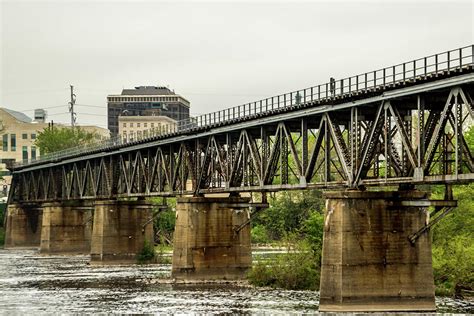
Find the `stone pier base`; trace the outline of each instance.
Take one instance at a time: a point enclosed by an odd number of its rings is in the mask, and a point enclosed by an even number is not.
[[[245,278],[246,273],[251,266],[250,224],[236,232],[235,228],[248,220],[248,210],[238,203],[249,203],[249,198],[228,198],[188,197],[186,198],[178,198],[176,210],[176,223],[174,237],[172,276],[177,279],[192,280],[232,280]]]
[[[421,236],[413,246],[407,238],[426,224],[427,215],[422,207],[401,206],[401,201],[426,199],[426,194],[418,191],[394,192],[375,192],[347,191],[326,193],[326,209],[322,261],[320,297],[320,311],[344,312],[349,311],[435,311],[435,306],[430,237],[428,233]]]
[[[42,218],[42,208],[37,204],[11,204],[8,205],[6,217],[5,243],[4,247],[7,249],[18,248],[38,248],[40,245]]]
[[[90,250],[90,242],[91,238],[93,209],[92,202],[76,201],[66,201],[61,203],[57,202],[43,204],[43,213],[40,252],[46,254],[89,254]]]
[[[91,242],[91,263],[95,264],[99,263],[110,264],[137,263],[137,255],[143,248],[145,240],[153,245],[154,241],[152,214],[152,206],[149,202],[143,201],[127,201],[107,200],[105,201],[96,201],[95,205],[92,235]]]

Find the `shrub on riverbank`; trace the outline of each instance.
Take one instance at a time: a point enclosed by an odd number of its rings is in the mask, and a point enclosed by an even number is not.
[[[138,263],[142,264],[145,263],[151,263],[155,261],[156,254],[155,251],[153,244],[147,240],[145,240],[144,245],[141,251],[138,253],[137,258]]]
[[[249,283],[258,286],[268,286],[289,289],[319,289],[320,266],[324,218],[322,213],[323,203],[320,191],[310,191],[284,192],[270,199],[271,207],[263,212],[255,221],[251,230],[253,243],[283,243],[287,245],[287,252],[267,260],[259,258],[248,275]]]
[[[458,207],[433,227],[432,234],[433,239],[432,246],[433,269],[437,294],[445,296],[455,296],[459,297],[463,295],[464,290],[473,291],[474,287],[474,208],[474,184],[472,184],[453,187],[453,193],[455,198],[458,202]],[[435,187],[432,196],[433,199],[442,199],[444,196],[444,191],[441,186]]]
[[[302,241],[288,243],[287,252],[271,260],[265,260],[262,258],[255,263],[248,275],[248,279],[250,283],[256,286],[266,286],[296,290],[306,289],[315,290],[319,289],[320,264],[319,260],[320,254],[314,251],[308,242],[304,240]]]

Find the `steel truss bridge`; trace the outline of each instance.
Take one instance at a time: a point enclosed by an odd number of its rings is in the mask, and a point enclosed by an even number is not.
[[[474,181],[473,145],[468,143],[463,135],[474,125],[474,45],[472,45],[393,66],[304,89],[208,114],[179,123],[176,130],[138,140],[114,139],[104,143],[48,156],[11,167],[13,177],[9,203],[81,199],[108,199],[122,197],[197,195],[212,193],[264,192],[292,189],[321,188],[359,188],[367,186],[464,183]]]

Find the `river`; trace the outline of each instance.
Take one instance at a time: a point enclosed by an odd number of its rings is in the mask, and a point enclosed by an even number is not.
[[[318,291],[296,291],[254,288],[249,286],[227,284],[183,285],[170,284],[169,279],[171,265],[89,266],[87,256],[43,256],[32,250],[0,250],[0,312],[4,314],[65,313],[149,313],[209,313],[226,314],[230,313],[259,314],[318,313]],[[474,301],[456,300],[446,298],[437,298],[438,312],[463,313],[474,313]]]

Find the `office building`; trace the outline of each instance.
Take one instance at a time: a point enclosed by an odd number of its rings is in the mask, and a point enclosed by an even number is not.
[[[119,134],[119,116],[166,116],[176,121],[183,120],[189,118],[189,114],[190,104],[188,100],[166,87],[146,86],[140,86],[133,89],[124,89],[120,95],[110,95],[107,97],[108,109],[108,127],[112,135],[115,136]]]

